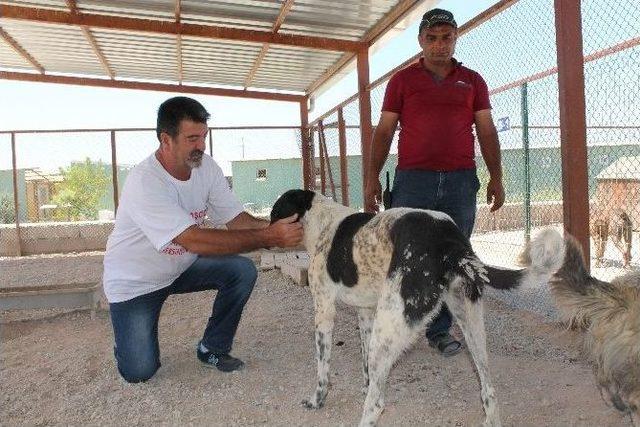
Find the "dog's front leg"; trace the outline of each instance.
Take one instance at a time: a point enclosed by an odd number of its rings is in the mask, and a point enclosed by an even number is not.
[[[369,347],[371,335],[371,331],[374,315],[375,317],[375,309],[361,308],[358,311],[359,328],[361,341],[362,368],[364,383],[362,393],[366,395],[369,385],[369,370],[368,365],[369,351]]]
[[[317,370],[317,375],[318,381],[314,392],[310,398],[302,401],[303,405],[307,407],[316,409],[323,406],[328,392],[329,380],[329,364],[331,352],[332,338],[332,332],[334,324],[335,310],[335,297],[324,294],[319,295],[314,295],[315,311],[315,335]]]

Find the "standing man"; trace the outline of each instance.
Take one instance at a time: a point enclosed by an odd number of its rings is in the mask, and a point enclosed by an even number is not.
[[[480,186],[475,166],[473,124],[477,135],[482,155],[490,175],[487,187],[487,203],[492,203],[491,212],[499,209],[504,202],[499,143],[492,117],[487,85],[478,73],[461,65],[453,56],[457,38],[457,24],[451,12],[441,9],[432,9],[424,14],[419,27],[418,41],[424,56],[417,62],[397,72],[390,80],[386,89],[381,116],[373,138],[371,160],[367,168],[365,183],[365,202],[367,211],[376,211],[381,198],[380,172],[387,158],[397,125],[401,125],[398,147],[398,163],[392,190],[392,207],[407,207],[437,210],[448,214],[468,238],[472,233],[476,211],[476,196]],[[457,354],[463,346],[448,333],[453,317],[445,305],[426,332],[429,343],[445,356]]]
[[[295,216],[271,224],[246,213],[230,189],[221,169],[212,158],[204,154],[209,114],[199,102],[185,97],[174,97],[162,103],[158,111],[156,132],[160,145],[156,151],[131,170],[123,189],[114,229],[108,240],[104,262],[104,289],[109,302],[115,341],[114,352],[119,372],[127,382],[145,381],[153,376],[160,366],[158,338],[158,321],[162,305],[169,295],[217,289],[212,313],[196,350],[197,358],[206,366],[228,372],[242,369],[245,363],[229,354],[242,312],[255,284],[257,272],[252,260],[235,254],[266,247],[289,247],[298,245],[302,239],[302,228]],[[203,228],[206,217],[216,225],[226,225],[226,229]]]

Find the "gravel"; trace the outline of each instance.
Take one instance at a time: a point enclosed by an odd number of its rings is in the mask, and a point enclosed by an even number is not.
[[[299,402],[311,393],[315,380],[312,300],[307,288],[298,286],[275,270],[261,271],[254,293],[247,306],[236,338],[233,354],[248,363],[245,371],[227,374],[201,367],[195,359],[195,346],[206,323],[214,291],[170,297],[163,309],[159,325],[162,368],[145,384],[127,384],[117,375],[112,354],[112,334],[108,311],[99,311],[93,321],[87,311],[38,310],[0,312],[0,426],[35,425],[191,425],[224,426],[268,425],[277,426],[336,426],[357,424],[363,404],[357,318],[353,309],[339,305],[334,334],[334,345],[330,370],[332,386],[324,409],[306,411]],[[573,344],[575,337],[553,320],[549,300],[538,290],[521,295],[501,293],[500,300],[490,291],[484,307],[489,357],[504,426],[629,426],[627,419],[604,404],[596,389],[590,367],[580,357]],[[380,425],[423,425],[454,426],[479,425],[483,418],[479,395],[479,387],[471,360],[466,352],[453,358],[442,358],[420,338],[397,363],[387,383],[386,409],[380,420]],[[93,255],[74,257],[73,268],[38,269],[38,259],[30,263],[35,272],[28,273],[21,269],[6,269],[5,259],[0,261],[5,283],[19,283],[27,278],[44,281],[69,280],[84,273],[82,280],[101,277],[101,265]],[[515,300],[520,298],[529,299],[525,306]]]

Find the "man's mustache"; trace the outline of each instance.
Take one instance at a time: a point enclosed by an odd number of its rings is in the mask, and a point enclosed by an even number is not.
[[[190,153],[190,157],[195,158],[201,158],[204,154],[204,152],[200,150],[194,150]]]

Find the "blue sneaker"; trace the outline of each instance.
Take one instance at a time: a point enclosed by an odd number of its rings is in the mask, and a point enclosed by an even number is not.
[[[209,368],[214,368],[214,367],[223,372],[230,372],[244,369],[244,362],[231,356],[227,353],[223,354],[216,354],[210,351],[199,341],[197,349],[197,357],[203,365]]]

